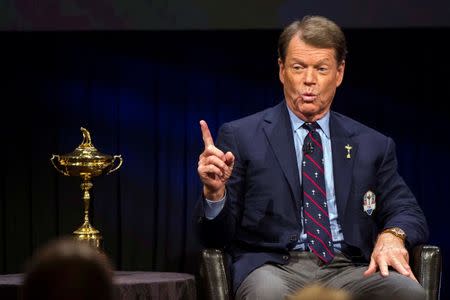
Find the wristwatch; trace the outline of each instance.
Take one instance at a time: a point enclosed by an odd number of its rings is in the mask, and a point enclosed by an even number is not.
[[[383,230],[382,233],[390,233],[399,238],[404,242],[406,241],[406,234],[401,228],[397,227],[391,227],[393,228],[388,228]]]

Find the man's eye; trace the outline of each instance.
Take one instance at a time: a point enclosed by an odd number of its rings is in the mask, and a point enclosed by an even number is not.
[[[299,71],[297,70],[301,70],[304,68],[300,65],[294,65],[293,68],[294,70]]]
[[[319,67],[318,70],[320,72],[326,72],[328,69],[329,68],[323,67]]]

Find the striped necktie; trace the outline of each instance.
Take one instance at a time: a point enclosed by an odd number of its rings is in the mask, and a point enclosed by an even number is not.
[[[302,176],[303,180],[303,202],[304,224],[304,230],[307,235],[307,244],[311,252],[312,252],[324,262],[328,263],[333,259],[334,255],[332,236],[330,228],[330,223],[327,205],[327,201],[324,174],[323,151],[320,135],[316,130],[321,127],[316,123],[306,123],[302,126],[309,131],[304,140],[303,149]]]

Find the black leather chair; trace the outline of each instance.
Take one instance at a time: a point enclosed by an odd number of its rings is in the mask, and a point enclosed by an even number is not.
[[[233,299],[227,257],[222,250],[216,249],[204,249],[201,254],[200,274],[200,283],[201,293],[208,300],[229,300]],[[439,247],[428,245],[421,245],[414,248],[411,254],[411,266],[415,275],[418,280],[426,290],[427,300],[439,300],[442,262],[441,252]]]

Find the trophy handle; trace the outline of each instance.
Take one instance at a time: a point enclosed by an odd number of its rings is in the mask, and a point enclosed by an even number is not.
[[[121,155],[114,155],[112,163],[113,165],[117,158],[118,160],[119,158],[119,162],[117,166],[111,169],[107,172],[107,176],[108,175],[112,173],[121,167],[122,163],[123,163],[123,159],[122,159]]]
[[[60,156],[58,155],[53,154],[51,159],[50,160],[55,168],[57,170],[61,173],[66,176],[69,176],[69,173],[67,171],[61,170],[58,166],[58,165],[61,166],[60,162],[59,164]],[[56,158],[58,163],[56,164],[54,160],[55,160]]]

